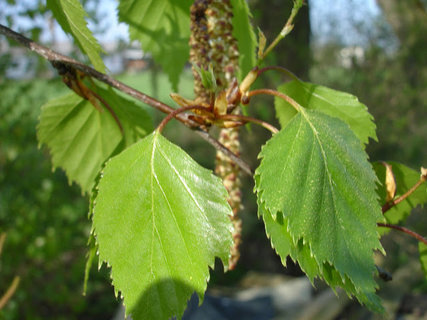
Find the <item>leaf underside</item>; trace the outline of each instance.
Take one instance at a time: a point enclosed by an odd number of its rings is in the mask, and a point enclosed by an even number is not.
[[[101,47],[87,26],[87,22],[84,20],[87,14],[81,4],[78,0],[47,0],[47,5],[52,12],[55,18],[65,32],[72,35],[81,50],[87,54],[91,62],[98,71],[105,72],[105,66],[100,55],[103,51]]]
[[[141,44],[143,51],[151,53],[155,61],[161,65],[163,69],[168,75],[173,88],[177,91],[179,77],[189,57],[189,47],[188,43],[190,35],[190,7],[193,1],[189,0],[171,1],[173,0],[147,0],[143,1],[133,0],[121,0],[119,6],[119,19],[129,25],[129,35],[131,40],[138,40]]]
[[[52,100],[43,106],[37,130],[37,136],[40,144],[46,144],[51,152],[53,168],[60,167],[64,169],[70,182],[74,181],[80,185],[83,192],[90,192],[94,184],[95,179],[105,161],[112,156],[146,135],[152,130],[151,118],[146,111],[133,102],[118,95],[111,89],[105,89],[101,87],[92,88],[107,101],[118,117],[124,131],[124,137],[118,125],[110,113],[104,107],[101,113],[88,101],[73,93]]]
[[[213,267],[215,256],[220,257],[227,266],[232,239],[231,235],[232,227],[229,216],[232,212],[226,200],[227,193],[220,179],[193,161],[183,150],[169,142],[158,133],[154,132],[109,161],[106,165],[100,183],[93,216],[93,227],[99,249],[99,258],[113,268],[111,274],[115,290],[122,293],[127,312],[131,314],[133,319],[168,319],[173,316],[181,317],[187,301],[195,291],[202,300],[209,276],[208,266]]]
[[[427,202],[427,184],[422,185],[407,198],[395,206],[389,209],[384,215],[388,223],[395,224],[404,222],[414,208],[419,205],[422,206]],[[396,184],[396,190],[395,199],[401,196],[409,190],[420,178],[420,173],[398,162],[387,161],[387,164],[391,165]],[[379,183],[377,191],[380,201],[380,205],[384,205],[386,202],[386,193],[387,193],[385,180],[386,172],[386,167],[380,162],[373,163],[373,167],[376,173],[380,183]],[[382,234],[388,233],[391,229],[379,227],[379,232]]]
[[[313,269],[310,278],[319,275],[325,279],[325,265],[329,265],[344,282],[348,278],[354,286],[354,291],[344,286],[348,293],[352,294],[372,309],[381,310],[381,305],[375,297],[376,284],[373,278],[375,267],[373,260],[373,250],[377,249],[382,250],[375,224],[383,218],[376,196],[375,187],[376,178],[360,142],[344,122],[315,110],[303,110],[299,113],[278,133],[269,140],[260,153],[261,163],[255,174],[255,187],[260,205],[270,212],[272,222],[281,219],[287,223],[287,230],[294,246],[302,242],[305,251],[312,256],[310,265],[316,262],[318,270]]]
[[[338,118],[347,123],[359,139],[364,144],[368,144],[370,138],[377,141],[376,128],[372,115],[368,112],[367,107],[363,104],[354,96],[350,94],[310,83],[297,80],[293,80],[279,87],[278,90],[288,95],[305,108],[318,110],[330,116]],[[297,113],[295,109],[287,102],[276,97],[275,100],[276,114],[283,129]]]

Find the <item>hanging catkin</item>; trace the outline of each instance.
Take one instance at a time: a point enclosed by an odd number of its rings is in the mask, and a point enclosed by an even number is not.
[[[232,33],[232,7],[229,0],[195,0],[191,10],[191,19],[190,58],[191,62],[206,70],[210,64],[213,69],[217,82],[218,90],[226,90],[238,70],[238,55],[237,42]],[[232,221],[234,226],[233,238],[234,242],[229,263],[229,269],[234,268],[240,256],[239,247],[241,240],[241,221],[237,214],[241,208],[241,197],[239,173],[239,167],[223,153],[218,151],[216,157],[216,174],[221,177],[229,195],[228,201],[233,211]],[[238,128],[225,128],[220,130],[219,141],[236,155],[240,154],[240,146]],[[209,103],[209,93],[203,87],[199,76],[193,67],[195,83],[194,91],[197,99]],[[240,112],[236,107],[234,113]]]

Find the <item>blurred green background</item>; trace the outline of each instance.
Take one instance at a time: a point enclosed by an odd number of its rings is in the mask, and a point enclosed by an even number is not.
[[[16,79],[9,69],[16,63],[13,56],[16,45],[0,37],[0,232],[7,231],[7,237],[0,260],[0,297],[16,274],[21,277],[21,282],[14,296],[0,313],[0,319],[111,319],[119,303],[109,282],[109,272],[104,266],[97,272],[97,261],[93,265],[86,298],[82,294],[87,239],[90,231],[90,222],[87,218],[88,198],[81,195],[77,186],[68,184],[67,179],[60,169],[52,171],[48,150],[37,147],[36,128],[41,106],[50,99],[66,93],[67,89],[58,78],[54,76],[46,63],[31,55],[21,76]],[[278,48],[267,63],[285,66],[303,79],[354,94],[367,105],[376,120],[379,143],[372,141],[367,150],[372,160],[395,160],[417,169],[422,165],[427,166],[427,25],[426,1],[409,0],[405,1],[377,0],[372,10],[364,1],[336,1],[343,6],[327,12],[327,1],[313,0],[302,10],[292,34]],[[213,285],[234,285],[250,270],[273,273],[285,273],[297,276],[302,274],[292,262],[287,269],[282,267],[279,259],[271,249],[261,223],[257,219],[251,179],[243,175],[245,208],[241,214],[244,222],[242,256],[237,270],[224,275],[220,272],[213,272]],[[383,297],[393,301],[407,295],[427,294],[427,283],[420,270],[415,242],[402,235],[392,232],[382,240],[389,254],[378,262],[394,273],[409,266],[410,280],[406,278],[397,297],[389,292],[396,292],[396,284],[381,284]],[[36,40],[51,42],[43,38],[43,26],[51,22],[49,14],[43,10],[43,0],[23,3],[21,11],[13,13],[6,10],[0,13],[0,21],[18,29]],[[125,83],[172,105],[169,95],[171,88],[167,79],[149,58],[144,58],[145,65],[142,71],[129,73],[122,72],[116,76]],[[279,31],[291,6],[291,1],[275,0],[270,1],[252,0],[248,2],[254,14],[255,25],[260,26],[269,40]],[[166,129],[166,136],[180,145],[205,167],[213,168],[215,151],[187,129],[172,122]],[[253,126],[250,130],[242,129],[243,158],[255,168],[257,161],[256,156],[262,143],[269,137],[268,132]],[[271,98],[252,102],[250,114],[276,124]],[[101,34],[109,28],[101,18],[102,10],[96,10],[97,0],[83,1],[90,14],[91,27]],[[427,210],[418,208],[405,224],[424,235],[427,229]],[[285,80],[281,75],[271,73],[259,80],[257,86],[274,88]],[[192,77],[187,69],[182,76],[179,93],[188,97],[192,97]],[[118,52],[129,47],[125,39],[121,38]],[[163,115],[153,112],[153,122],[158,123]],[[369,317],[365,311],[359,311],[359,319]],[[26,17],[24,23],[17,16]]]

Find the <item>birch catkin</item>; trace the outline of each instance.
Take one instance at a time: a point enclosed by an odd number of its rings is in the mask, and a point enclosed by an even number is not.
[[[238,60],[239,54],[236,40],[232,34],[232,7],[229,0],[195,0],[191,8],[191,14],[190,61],[201,68],[207,69],[210,63],[214,72],[219,90],[226,90],[238,70]],[[229,263],[229,269],[234,268],[240,256],[239,247],[241,240],[241,221],[237,214],[241,208],[241,197],[239,173],[239,167],[230,159],[221,152],[217,152],[215,173],[221,178],[229,194],[228,201],[233,211],[232,221],[234,226],[233,238],[234,242]],[[238,128],[225,128],[220,130],[219,141],[235,154],[240,155],[240,145]],[[209,93],[203,87],[199,76],[193,68],[195,82],[194,91],[197,99],[209,103]],[[240,112],[236,107],[234,113]]]

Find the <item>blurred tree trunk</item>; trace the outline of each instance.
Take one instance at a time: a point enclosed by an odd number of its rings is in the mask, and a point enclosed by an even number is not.
[[[427,29],[427,14],[425,6],[421,0],[376,0],[381,8],[386,19],[392,28],[400,43],[400,56],[402,59],[405,70],[408,76],[408,80],[412,85],[417,86],[426,84],[427,80],[427,43],[426,39]]]
[[[415,42],[419,39],[423,31],[425,32],[427,28],[427,13],[423,3],[419,0],[407,0],[403,1],[399,0],[377,0],[378,5],[380,6],[388,22],[391,26],[399,40],[403,45]]]

